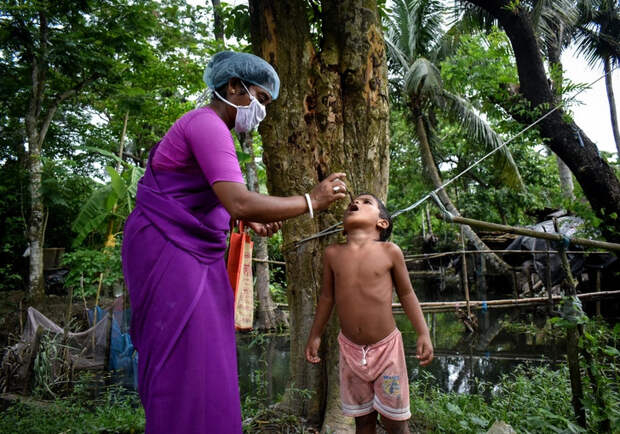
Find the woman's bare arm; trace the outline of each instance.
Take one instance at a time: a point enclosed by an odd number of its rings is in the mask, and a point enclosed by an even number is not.
[[[304,195],[285,197],[270,196],[248,191],[244,184],[233,182],[222,182],[213,183],[212,187],[216,195],[233,219],[237,219],[265,223],[283,220],[301,215],[309,211]],[[333,173],[309,192],[314,210],[321,210],[327,208],[333,201],[341,199],[346,196],[345,184],[339,179],[345,177],[345,173]],[[333,189],[334,185],[341,187],[336,193]]]

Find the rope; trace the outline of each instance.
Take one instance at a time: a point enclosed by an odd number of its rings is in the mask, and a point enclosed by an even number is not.
[[[408,212],[416,208],[428,199],[433,197],[436,203],[441,205],[448,220],[451,221],[453,216],[445,208],[439,199],[437,198],[436,193],[448,186],[485,160],[504,147],[562,107],[568,102],[574,100],[577,96],[608,75],[619,68],[617,66],[612,69],[578,91],[576,94],[557,105],[551,110],[524,128],[508,140],[492,150],[458,174],[430,192],[414,203],[405,208],[398,210],[391,215],[392,219],[403,213]],[[343,223],[341,221],[315,234],[297,241],[292,244],[296,248],[308,241],[318,238],[340,232],[344,229],[338,227]],[[583,147],[583,141],[578,133],[578,138],[580,143]]]

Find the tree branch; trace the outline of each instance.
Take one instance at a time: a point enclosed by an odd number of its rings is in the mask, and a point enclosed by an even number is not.
[[[55,113],[62,102],[71,97],[75,95],[88,84],[91,83],[97,79],[98,75],[96,74],[88,79],[82,81],[72,88],[65,91],[57,96],[51,104],[47,114],[44,120],[39,133],[39,141],[38,145],[42,146],[45,137]]]

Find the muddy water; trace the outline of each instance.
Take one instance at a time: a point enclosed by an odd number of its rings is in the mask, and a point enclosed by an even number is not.
[[[554,365],[562,359],[565,344],[536,331],[535,325],[531,323],[528,332],[510,332],[500,326],[501,321],[517,316],[512,310],[495,310],[478,313],[479,331],[472,335],[452,313],[426,314],[435,349],[435,359],[429,367],[421,368],[415,358],[416,346],[416,336],[407,318],[402,314],[396,314],[397,324],[403,335],[410,378],[416,378],[422,370],[431,373],[442,390],[463,393],[475,393],[477,381],[496,383],[503,374],[511,373],[518,365],[526,363]],[[240,386],[242,397],[249,393],[253,393],[261,387],[268,398],[275,401],[286,390],[289,374],[289,335],[283,334],[263,335],[259,337],[238,333],[237,342]]]

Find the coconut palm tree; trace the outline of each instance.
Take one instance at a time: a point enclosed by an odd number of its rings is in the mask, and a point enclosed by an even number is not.
[[[529,4],[529,10],[530,18],[535,28],[540,47],[546,56],[550,69],[555,70],[553,85],[557,104],[561,102],[563,86],[563,67],[561,61],[562,51],[569,46],[573,38],[578,16],[573,0],[540,0]],[[465,34],[478,30],[488,31],[493,26],[499,25],[496,19],[485,10],[466,1],[457,1],[452,11],[453,21],[452,32],[459,34]],[[574,200],[574,187],[572,174],[569,168],[559,156],[555,154],[559,175],[560,186],[564,197]]]
[[[389,64],[397,77],[407,106],[414,121],[421,154],[427,177],[435,188],[441,187],[443,182],[431,149],[441,144],[435,133],[433,112],[440,109],[452,122],[458,122],[467,136],[486,150],[491,150],[502,145],[502,140],[476,112],[471,105],[463,98],[450,92],[443,87],[440,72],[433,62],[446,52],[442,39],[444,33],[441,29],[442,15],[445,11],[440,0],[396,0],[393,7],[392,22],[386,36]],[[496,153],[495,163],[501,165],[500,177],[503,182],[515,188],[524,189],[518,169],[508,149],[504,147]],[[466,237],[478,250],[489,249],[470,227],[464,226],[464,232]],[[438,197],[449,212],[458,216],[460,214],[443,188],[438,193]],[[508,267],[497,255],[490,255],[489,260],[495,269],[505,271]]]
[[[584,56],[590,65],[603,64],[605,75],[606,88],[610,110],[611,121],[616,147],[620,156],[620,136],[612,80],[612,70],[620,64],[620,5],[617,0],[581,0],[579,4],[579,18],[575,38],[578,44],[578,53]]]

